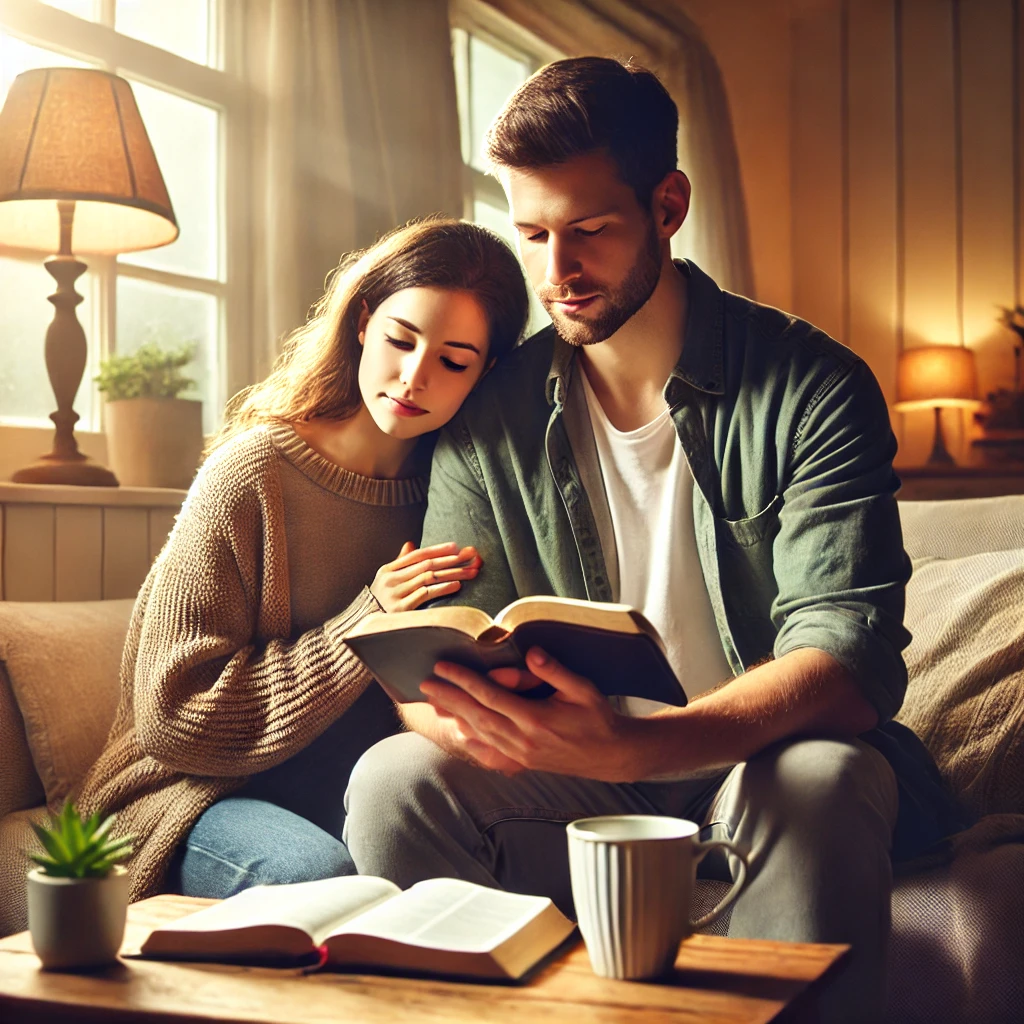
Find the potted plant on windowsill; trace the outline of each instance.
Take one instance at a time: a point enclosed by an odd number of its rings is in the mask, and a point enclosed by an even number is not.
[[[28,872],[28,915],[31,940],[44,968],[56,969],[96,967],[115,961],[123,938],[129,895],[128,873],[121,864],[132,852],[132,835],[115,839],[109,836],[114,816],[103,819],[99,812],[84,820],[69,800],[59,815],[50,815],[50,827],[32,826],[45,852],[28,854],[38,866]]]
[[[102,362],[96,381],[105,398],[105,430],[108,446],[108,462],[123,486],[188,488],[198,466],[203,446],[201,401],[178,397],[195,383],[183,375],[182,370],[194,357],[196,346],[187,344],[174,349],[163,349],[150,341],[129,354],[113,356]]]

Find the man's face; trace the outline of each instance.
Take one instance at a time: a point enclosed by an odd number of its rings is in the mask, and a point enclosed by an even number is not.
[[[642,209],[631,187],[621,181],[613,160],[603,152],[592,152],[561,164],[535,169],[502,168],[498,174],[509,201],[511,219],[517,231],[519,249],[528,277],[560,336],[570,344],[581,346],[603,342],[627,322],[649,299],[659,279],[662,265],[662,246],[649,210]]]

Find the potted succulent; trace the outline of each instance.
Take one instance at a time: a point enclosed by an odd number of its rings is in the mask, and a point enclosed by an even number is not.
[[[50,815],[50,828],[32,824],[44,852],[28,854],[37,867],[28,872],[28,915],[31,940],[44,968],[57,969],[95,967],[115,961],[122,941],[129,898],[129,876],[121,864],[132,852],[132,835],[115,839],[109,835],[115,816],[104,818],[98,813],[84,820],[69,800],[58,815]]]
[[[151,341],[130,353],[113,356],[101,363],[96,383],[106,399],[105,420],[109,464],[123,486],[188,488],[198,466],[203,446],[201,402],[178,397],[195,383],[183,375],[182,370],[194,358],[196,346],[189,344],[166,350]]]

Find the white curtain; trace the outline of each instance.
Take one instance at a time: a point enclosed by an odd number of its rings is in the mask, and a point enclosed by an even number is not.
[[[625,59],[632,57],[657,73],[677,104],[680,116],[679,149],[680,166],[690,178],[694,192],[690,212],[672,248],[677,255],[691,257],[724,288],[753,296],[753,278],[745,204],[728,104],[718,65],[696,26],[672,4],[656,0],[483,0],[487,4],[570,57],[589,54]]]
[[[385,231],[416,216],[437,212],[461,215],[461,162],[454,76],[446,0],[229,0],[226,6],[229,69],[240,79],[239,116],[229,128],[228,148],[240,173],[232,176],[227,212],[245,227],[246,243],[231,273],[238,298],[229,311],[235,348],[229,355],[229,391],[266,375],[278,351],[282,335],[304,321],[310,306],[322,292],[326,276],[344,252],[370,244]]]

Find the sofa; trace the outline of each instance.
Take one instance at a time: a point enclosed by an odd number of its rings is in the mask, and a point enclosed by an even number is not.
[[[892,900],[888,1022],[998,1023],[1024,1021],[1024,495],[998,498],[900,504],[906,546],[915,566],[908,589],[906,623],[915,636],[906,654],[911,684],[900,716],[929,746],[947,781],[977,823],[926,861],[904,866],[897,873]],[[0,603],[0,935],[25,928],[25,850],[35,845],[29,822],[44,820],[47,805],[58,808],[100,751],[116,705],[120,654],[132,606],[131,600],[73,603]],[[717,899],[723,883],[701,882],[699,899],[709,905]],[[727,917],[710,930],[727,928]]]

